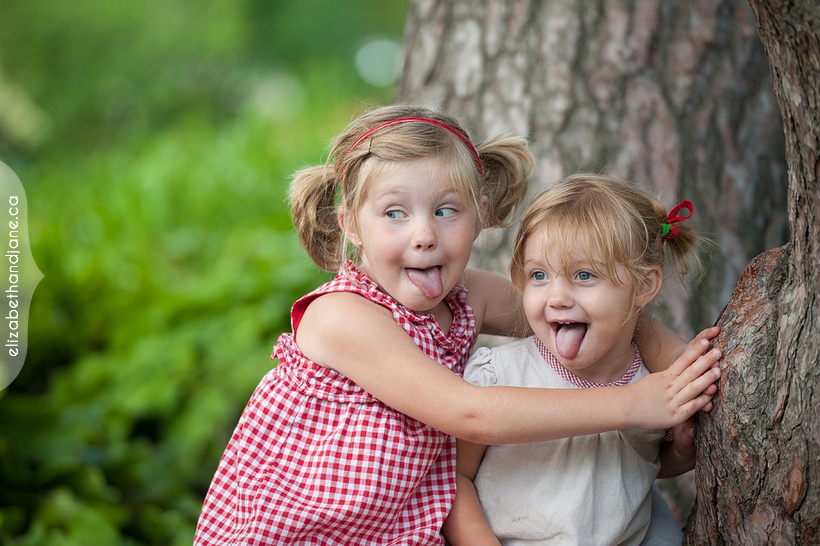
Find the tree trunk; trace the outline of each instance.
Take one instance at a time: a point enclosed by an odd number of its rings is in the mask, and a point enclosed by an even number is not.
[[[745,1],[679,2],[668,0],[634,0],[630,2],[592,2],[588,0],[484,0],[464,1],[410,0],[404,39],[405,67],[396,89],[396,101],[420,103],[447,110],[462,119],[476,140],[501,133],[528,134],[537,157],[532,194],[573,171],[590,170],[630,179],[656,191],[668,206],[686,198],[694,201],[699,227],[717,241],[716,256],[702,285],[685,289],[667,285],[660,318],[685,338],[714,322],[748,262],[763,251],[786,243],[788,236],[785,155],[782,124],[765,55],[756,30],[753,12]],[[495,232],[480,237],[473,264],[506,273],[511,233]],[[683,487],[679,517],[685,519],[694,494],[691,472],[676,484]],[[769,390],[769,383],[758,383],[760,391]]]
[[[635,181],[657,191],[669,206],[686,197],[694,202],[700,225],[720,245],[705,282],[690,292],[673,287],[662,309],[662,320],[686,337],[715,321],[747,263],[761,251],[783,244],[787,238],[785,161],[782,130],[766,61],[748,3],[738,0],[699,3],[667,1],[599,2],[567,0],[491,0],[459,1],[410,0],[405,33],[405,66],[396,93],[396,101],[417,102],[446,109],[463,119],[476,139],[507,132],[529,135],[538,159],[532,193],[568,174],[579,170],[603,172]],[[510,242],[500,233],[482,237],[475,264],[505,272]]]
[[[820,140],[820,5],[815,0],[783,1],[751,0],[758,27],[772,69],[775,93],[785,125],[789,188],[788,197],[791,236],[787,245],[756,258],[745,274],[720,320],[723,330],[718,345],[724,350],[723,375],[717,406],[711,415],[701,420],[698,443],[697,504],[689,522],[686,544],[758,544],[799,545],[820,543],[820,405],[813,399],[820,384],[820,341],[817,336],[820,317],[820,251],[816,245],[820,231],[817,213],[820,190],[818,185]]]

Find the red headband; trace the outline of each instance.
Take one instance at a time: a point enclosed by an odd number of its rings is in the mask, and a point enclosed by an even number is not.
[[[413,122],[426,123],[440,127],[448,131],[458,137],[470,150],[474,157],[479,174],[483,172],[482,165],[478,151],[468,138],[464,134],[447,124],[433,119],[420,117],[401,117],[385,122],[369,130],[356,140],[346,153],[348,154],[361,143],[369,137],[383,128],[402,123]]]

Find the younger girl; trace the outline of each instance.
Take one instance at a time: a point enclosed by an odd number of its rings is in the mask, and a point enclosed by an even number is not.
[[[575,175],[550,187],[536,198],[524,214],[511,265],[511,278],[522,294],[525,315],[535,336],[491,349],[479,349],[467,365],[464,378],[478,385],[571,389],[575,392],[593,392],[604,386],[633,385],[648,373],[636,344],[639,323],[648,319],[647,308],[662,286],[664,259],[673,258],[681,274],[687,273],[691,261],[699,265],[692,249],[698,238],[692,227],[679,223],[692,215],[693,205],[685,200],[668,214],[660,203],[628,183],[596,175]],[[652,487],[659,470],[659,447],[665,431],[628,429],[522,445],[489,446],[458,441],[458,498],[444,529],[453,545],[640,544],[646,537],[652,506]],[[686,470],[689,462],[669,443],[664,466],[673,472]]]
[[[222,457],[200,514],[195,543],[225,546],[235,544],[442,544],[441,527],[455,496],[455,436],[482,443],[530,442],[629,427],[652,429],[674,426],[709,404],[717,374],[712,368],[720,352],[705,350],[717,329],[708,330],[691,344],[667,371],[655,374],[627,388],[576,391],[474,387],[460,377],[478,331],[526,336],[525,320],[516,320],[515,289],[499,276],[466,269],[474,239],[484,225],[500,225],[523,196],[532,158],[523,138],[496,138],[474,146],[463,129],[450,117],[421,108],[396,106],[377,109],[354,121],[334,143],[327,165],[305,169],[295,176],[291,190],[292,214],[302,243],[319,267],[338,271],[337,278],[297,301],[292,308],[292,333],[282,334],[273,352],[280,364],[264,377],[251,398]],[[673,361],[668,352],[655,355],[662,364]],[[650,346],[670,345],[656,336]]]

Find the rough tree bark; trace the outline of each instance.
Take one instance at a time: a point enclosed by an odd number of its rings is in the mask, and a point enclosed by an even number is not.
[[[664,321],[686,337],[714,322],[751,257],[786,242],[785,167],[781,128],[765,56],[746,0],[695,2],[640,0],[625,2],[594,2],[587,0],[485,0],[463,1],[410,0],[404,38],[405,64],[396,92],[396,100],[422,103],[450,110],[466,122],[475,138],[509,132],[529,135],[538,160],[533,193],[569,173],[581,170],[604,172],[632,180],[658,191],[668,204],[680,198],[692,199],[703,226],[720,247],[705,282],[690,294],[674,290],[663,308]],[[483,237],[477,264],[504,272],[510,246],[504,236]]]
[[[669,206],[681,198],[693,199],[701,226],[719,245],[704,284],[687,291],[673,287],[661,309],[661,319],[685,337],[714,322],[747,264],[762,251],[781,245],[787,240],[785,152],[782,127],[766,59],[747,0],[680,2],[672,0],[633,0],[626,2],[595,2],[588,0],[410,0],[404,38],[405,68],[396,88],[396,101],[423,103],[458,114],[476,139],[504,132],[529,135],[537,160],[532,193],[573,171],[592,170],[634,180],[657,191]],[[507,233],[492,233],[480,239],[474,264],[506,273],[510,246]],[[694,490],[691,473],[677,485],[686,487],[681,517],[685,518]]]
[[[801,545],[820,544],[820,406],[814,396],[820,394],[820,323],[820,262],[818,206],[820,202],[820,23],[820,5],[814,0],[752,0],[752,5],[774,78],[774,89],[785,126],[788,167],[788,198],[791,235],[787,245],[756,257],[737,286],[720,320],[723,331],[717,345],[725,351],[720,393],[714,413],[701,420],[698,444],[697,503],[688,525],[687,544],[760,544]]]

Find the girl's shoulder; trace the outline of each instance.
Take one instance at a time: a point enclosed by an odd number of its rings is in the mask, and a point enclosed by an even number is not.
[[[463,283],[468,292],[467,301],[475,314],[477,327],[480,333],[513,337],[524,337],[530,333],[523,311],[520,295],[509,279],[499,274],[477,269],[469,269],[465,271]]]
[[[501,385],[509,385],[528,386],[521,381],[522,374],[526,375],[539,365],[539,355],[532,336],[516,340],[490,347],[479,347],[470,358],[465,368],[464,377],[471,383],[482,386]]]
[[[297,331],[307,308],[319,300],[323,300],[323,312],[341,313],[343,317],[351,303],[355,305],[359,303],[356,299],[350,299],[354,295],[373,304],[384,307],[391,307],[391,300],[387,295],[380,291],[373,281],[356,268],[352,262],[347,262],[341,266],[335,277],[299,299],[294,304],[291,311],[292,332]]]
[[[488,287],[503,285],[508,285],[512,287],[511,282],[506,278],[496,273],[485,270],[469,268],[464,271],[463,284],[469,291],[479,293],[472,297],[484,297],[484,290]]]
[[[389,310],[372,302],[356,293],[342,291],[325,293],[310,300],[309,305],[305,307],[298,324],[292,335],[301,353],[310,360],[322,366],[334,369],[344,374],[347,370],[348,361],[351,356],[361,354],[364,347],[368,346],[384,332],[385,325],[396,327]]]
[[[494,362],[498,365],[508,366],[509,365],[521,365],[521,359],[539,355],[539,351],[534,341],[534,336],[507,341],[496,345],[481,347],[477,349],[471,357],[471,361],[480,362]]]

